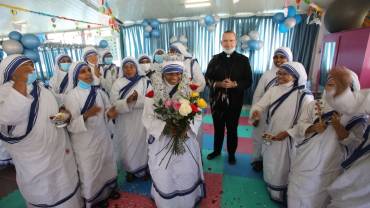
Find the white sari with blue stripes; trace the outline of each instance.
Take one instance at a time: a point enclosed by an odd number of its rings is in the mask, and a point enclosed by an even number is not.
[[[165,124],[163,121],[156,119],[154,112],[153,105],[154,102],[152,98],[145,98],[143,118],[143,122],[148,134],[147,140],[148,142],[149,159],[148,163],[153,182],[151,193],[158,208],[186,208],[195,207],[205,195],[205,187],[200,150],[196,137],[200,125],[196,122],[200,122],[195,119],[195,123],[190,125],[188,132],[189,139],[185,143],[185,153],[181,155],[172,155],[170,151],[169,152],[172,140],[170,137],[162,135]]]
[[[29,95],[26,97],[22,95],[12,87],[13,83],[9,82],[0,87],[0,115],[1,133],[7,139],[3,143],[13,160],[16,170],[17,183],[20,191],[27,203],[29,207],[56,207],[60,208],[81,207],[82,203],[80,195],[80,187],[75,160],[71,145],[69,141],[69,137],[65,129],[57,128],[50,121],[49,116],[54,115],[58,112],[58,106],[53,94],[48,90],[39,85],[33,85],[38,87],[38,103],[33,104],[35,100]],[[34,124],[32,129],[27,133],[30,110],[35,115],[33,120]],[[32,90],[29,88],[28,93]],[[38,110],[32,107],[35,106]]]
[[[269,116],[268,117],[266,133],[273,135],[275,135],[283,131],[291,130],[301,113],[301,108],[313,100],[313,96],[308,92],[303,89],[292,91],[293,86],[284,86],[278,85],[270,88],[257,103],[254,104],[251,109],[251,114],[255,111],[263,112],[267,111]],[[262,146],[263,168],[264,179],[267,184],[267,188],[269,192],[270,196],[273,200],[281,202],[285,201],[290,163],[290,158],[292,143],[292,139],[289,137],[281,141],[275,141],[268,144],[264,143]],[[292,92],[276,109],[274,104],[279,99],[280,99],[290,91]]]
[[[92,91],[75,87],[65,96],[65,107],[71,112],[72,116],[71,122],[68,127],[71,134],[71,138],[72,146],[74,150],[78,167],[79,174],[82,187],[82,195],[84,198],[86,203],[86,207],[90,207],[100,201],[107,199],[112,190],[116,187],[117,172],[116,165],[113,158],[113,146],[108,127],[108,119],[106,115],[107,110],[111,107],[110,102],[106,94],[100,89],[96,89],[96,100],[91,102],[102,108],[101,111],[95,116],[88,118],[85,122],[81,112],[91,92]]]
[[[128,172],[133,174],[137,177],[143,177],[147,171],[148,154],[147,153],[147,134],[142,122],[142,117],[144,105],[144,100],[145,96],[151,89],[150,81],[145,76],[136,81],[132,82],[124,77],[120,78],[113,84],[110,98],[120,115],[115,120],[115,131],[114,142],[116,156],[119,164],[123,164],[123,168]],[[135,90],[138,94],[138,98],[137,101],[131,104],[127,104],[127,99]]]
[[[326,130],[320,134],[316,134],[305,135],[306,130],[313,124],[319,121],[316,108],[317,101],[312,102],[303,110],[302,115],[297,125],[295,126],[297,134],[294,138],[294,154],[291,158],[291,167],[289,176],[288,197],[288,207],[327,207],[330,199],[326,188],[342,173],[341,164],[345,158],[347,151],[340,143],[335,130],[330,123],[331,117],[335,111],[322,99],[322,121],[328,125]],[[363,115],[352,116],[344,115],[341,118],[341,123],[349,133],[349,137],[361,136],[366,128],[367,120],[367,116]]]

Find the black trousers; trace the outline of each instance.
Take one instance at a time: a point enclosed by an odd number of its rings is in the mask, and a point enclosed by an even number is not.
[[[225,132],[225,128],[226,126],[227,134],[227,150],[229,155],[235,155],[238,143],[237,126],[238,128],[240,114],[241,112],[242,106],[230,106],[223,110],[225,111],[219,111],[221,110],[213,111],[212,109],[212,115],[214,128],[215,132],[214,139],[214,151],[218,153],[221,153],[222,148],[224,139]]]

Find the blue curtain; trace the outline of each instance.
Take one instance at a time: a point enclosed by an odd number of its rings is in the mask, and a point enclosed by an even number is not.
[[[310,66],[312,52],[319,26],[302,23],[296,26],[287,33],[280,33],[278,29],[278,25],[274,23],[271,16],[252,16],[250,17],[238,17],[222,18],[216,28],[214,32],[208,32],[206,28],[199,25],[198,21],[193,20],[185,21],[176,21],[161,23],[159,27],[161,34],[159,38],[144,38],[144,27],[138,24],[122,28],[120,36],[122,57],[130,56],[137,57],[141,54],[147,54],[151,55],[155,49],[160,48],[167,50],[169,46],[169,39],[174,36],[186,35],[188,41],[187,46],[194,57],[198,59],[203,72],[205,72],[209,61],[213,55],[222,52],[221,41],[222,35],[225,30],[234,30],[239,37],[253,30],[259,31],[259,39],[264,42],[263,48],[257,51],[242,51],[240,47],[241,43],[238,43],[237,50],[249,57],[253,72],[253,85],[246,93],[246,103],[250,103],[255,88],[261,75],[272,66],[272,61],[273,51],[280,46],[290,47],[293,52],[294,60],[301,62],[306,67],[307,73]],[[302,15],[302,19],[306,19],[306,15]]]
[[[58,45],[52,46],[46,45],[48,46],[43,46],[39,48],[39,51],[40,61],[36,66],[39,77],[43,80],[47,80],[51,78],[53,75],[54,71],[55,59],[58,55],[63,54],[67,54],[71,57],[73,61],[77,61],[80,60],[82,52],[82,47],[84,46],[68,46]]]

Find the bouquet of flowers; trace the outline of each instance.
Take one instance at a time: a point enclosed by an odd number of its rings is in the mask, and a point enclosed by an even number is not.
[[[178,86],[181,88],[187,87],[191,90],[180,90],[180,92],[186,91],[190,93],[182,94],[174,98],[160,98],[155,101],[154,107],[154,111],[157,118],[161,120],[166,122],[163,134],[170,137],[173,141],[171,145],[172,154],[177,154],[175,155],[183,154],[185,151],[184,143],[188,138],[187,132],[196,115],[201,113],[201,109],[206,108],[207,104],[204,99],[200,98],[199,93],[194,91],[199,87],[195,84],[191,83],[187,85]]]

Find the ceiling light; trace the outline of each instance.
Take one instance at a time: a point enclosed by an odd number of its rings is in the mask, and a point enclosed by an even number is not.
[[[234,5],[235,4],[239,2],[239,0],[233,0]]]
[[[207,7],[211,6],[211,3],[209,2],[204,2],[202,3],[191,3],[191,4],[189,3],[185,4],[185,8],[194,8]]]
[[[184,3],[186,4],[193,3],[197,3],[210,2],[209,0],[185,0]]]

